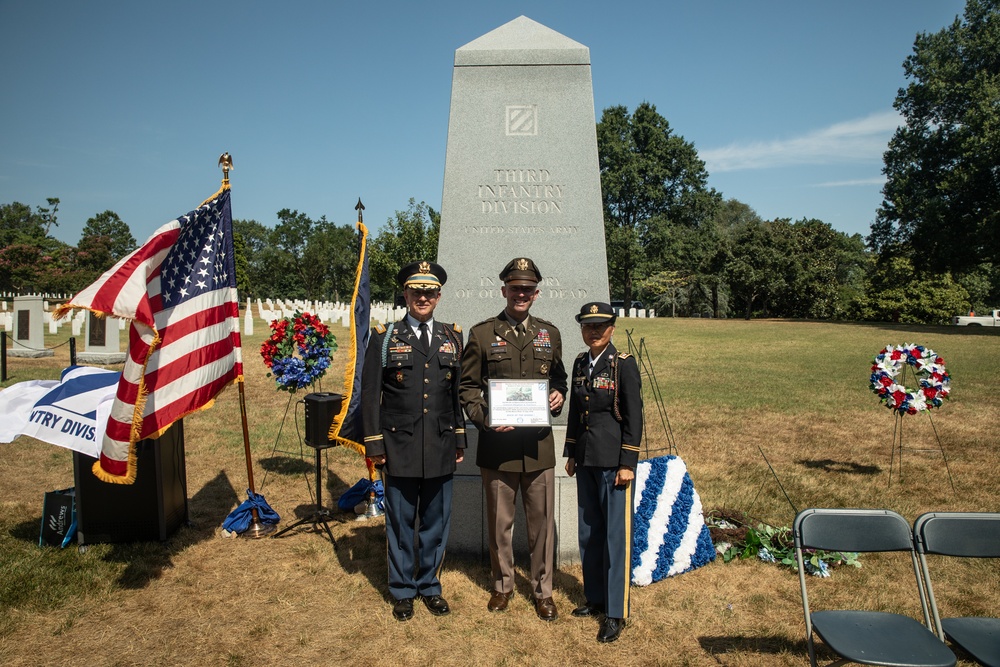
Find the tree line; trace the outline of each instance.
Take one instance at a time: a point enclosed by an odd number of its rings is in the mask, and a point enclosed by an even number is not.
[[[935,34],[919,34],[903,66],[908,85],[898,91],[894,105],[904,119],[884,153],[884,197],[868,236],[843,234],[817,218],[763,220],[750,206],[707,187],[708,173],[693,144],[676,133],[650,102],[635,107],[613,106],[603,110],[597,131],[611,299],[640,300],[663,316],[770,317],[945,323],[953,315],[1000,305],[1000,103],[1000,0],[967,0],[964,16]],[[237,282],[242,296],[348,300],[353,289],[359,240],[354,224],[340,225],[286,208],[278,212],[273,228],[254,220],[234,220]],[[50,232],[57,223],[58,198],[34,209],[18,202],[0,206],[0,291],[77,292],[136,245],[127,225],[111,210],[89,218],[76,248],[53,239]],[[437,258],[440,213],[412,198],[368,240],[372,300],[392,301],[397,297],[396,270],[410,261]]]

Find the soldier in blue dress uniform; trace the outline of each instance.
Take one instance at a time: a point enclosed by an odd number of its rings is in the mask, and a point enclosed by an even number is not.
[[[383,470],[385,497],[389,592],[394,599],[393,617],[402,622],[413,616],[413,600],[419,596],[432,615],[449,614],[450,608],[442,593],[439,575],[449,534],[453,475],[466,447],[464,420],[458,394],[461,371],[462,336],[460,327],[435,321],[432,316],[448,274],[439,264],[423,261],[403,266],[397,277],[407,304],[407,317],[388,328],[379,324],[373,332],[366,352],[362,382],[363,416],[366,455]],[[417,548],[414,544],[415,526],[418,518]]]
[[[618,640],[629,614],[634,478],[643,426],[643,408],[639,370],[635,359],[627,353],[620,353],[611,342],[616,316],[609,303],[586,303],[576,317],[581,326],[583,340],[590,350],[578,355],[572,370],[567,431],[564,453],[568,475],[577,477],[579,538],[586,602],[571,613],[578,617],[603,616],[597,638],[601,643]]]

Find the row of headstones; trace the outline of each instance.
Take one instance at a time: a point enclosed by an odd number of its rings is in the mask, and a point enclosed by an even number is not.
[[[626,313],[625,309],[619,308],[617,315],[618,317],[641,318],[655,318],[655,309],[650,309],[648,310],[644,309],[629,308],[627,314]]]
[[[49,310],[51,304],[40,295],[14,296],[11,310],[7,311],[7,300],[0,302],[0,320],[5,331],[13,334],[14,344],[8,354],[15,357],[42,357],[53,356],[53,350],[45,348],[43,328],[47,324],[49,334],[57,334],[61,326],[69,322],[75,338],[86,330],[84,351],[77,354],[77,361],[87,363],[112,364],[123,362],[126,356],[120,349],[120,331],[126,327],[126,320],[99,317],[88,311],[80,310],[61,319],[54,318]]]
[[[336,322],[345,327],[350,327],[351,308],[350,304],[293,300],[289,301],[268,299],[263,301],[257,298],[256,306],[259,319],[269,322],[293,316],[296,311],[307,312],[317,315],[321,321],[328,324]],[[398,321],[405,316],[407,309],[383,302],[376,302],[371,305],[371,320],[384,324]],[[629,308],[626,314],[626,309],[618,309],[618,317],[643,318],[655,318],[655,310]],[[250,298],[248,299],[244,319],[244,335],[252,335],[254,323],[253,309]]]
[[[273,300],[269,299],[263,300],[257,299],[256,306],[257,318],[269,323],[275,320],[292,317],[297,311],[310,313],[315,315],[326,324],[338,323],[345,327],[350,327],[351,304],[294,300],[287,301],[280,299]],[[371,305],[371,319],[380,323],[396,322],[406,314],[406,308],[398,308],[384,302],[378,302]],[[248,298],[243,324],[243,334],[253,336],[254,318],[254,306]]]

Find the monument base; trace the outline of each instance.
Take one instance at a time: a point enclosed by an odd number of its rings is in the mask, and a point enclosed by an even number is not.
[[[11,357],[28,358],[41,358],[54,356],[54,351],[50,349],[37,350],[33,349],[16,348],[7,350],[7,356]]]
[[[467,447],[463,462],[458,465],[453,482],[452,518],[447,549],[449,553],[473,557],[488,562],[489,558],[485,494],[479,467],[475,465],[479,431],[470,421],[466,426]],[[556,446],[555,487],[555,563],[557,567],[580,562],[578,535],[577,482],[566,474],[562,454],[562,444],[565,440],[566,427],[558,425],[553,427]],[[526,531],[526,523],[521,495],[518,496],[514,525],[514,553],[516,562],[527,566],[529,559]]]
[[[102,365],[115,365],[124,363],[127,354],[123,352],[113,353],[84,352],[77,354],[76,358],[78,363],[82,363]]]

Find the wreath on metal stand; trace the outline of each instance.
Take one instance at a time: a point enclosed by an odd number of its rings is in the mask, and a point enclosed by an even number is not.
[[[932,410],[941,407],[950,396],[951,388],[951,377],[946,369],[944,359],[926,346],[911,344],[884,347],[874,358],[871,366],[870,387],[884,405],[893,411],[895,418],[889,470],[889,487],[897,450],[899,454],[899,475],[901,479],[903,428],[903,417],[924,412],[928,414],[953,490],[954,486],[944,449],[930,415]],[[908,374],[916,382],[908,387],[906,382]]]

